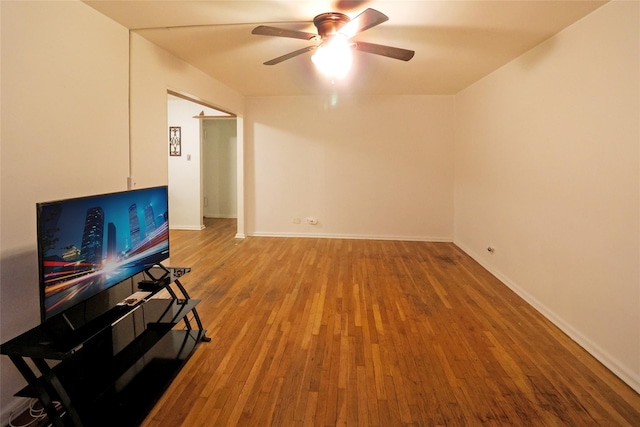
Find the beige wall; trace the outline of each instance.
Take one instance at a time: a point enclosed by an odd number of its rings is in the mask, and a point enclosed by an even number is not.
[[[235,117],[223,119],[201,119],[194,116],[225,116],[225,114],[192,101],[169,95],[167,113],[169,126],[177,126],[181,127],[182,151],[181,156],[169,156],[168,161],[168,171],[170,222],[170,229],[201,230],[204,226],[203,217],[237,217],[237,147],[235,139],[237,132],[237,121]]]
[[[139,36],[131,34],[131,173],[135,177],[138,187],[145,187],[167,183],[168,177],[168,165],[167,158],[168,146],[167,91],[169,90],[218,109],[237,115],[238,135],[238,162],[237,169],[239,173],[237,188],[238,194],[238,236],[244,236],[243,158],[243,132],[244,98],[237,92],[217,81]],[[179,200],[181,196],[173,193],[170,187],[170,200]]]
[[[2,2],[1,25],[2,36],[1,127],[0,258],[0,340],[4,341],[40,323],[36,244],[36,202],[100,193],[125,190],[129,166],[128,153],[128,31],[80,2]],[[11,396],[25,384],[7,358],[3,356],[0,360],[1,368],[0,405],[4,417],[18,400]]]
[[[132,58],[131,63],[131,116],[132,174],[137,180],[139,188],[167,183],[168,168],[166,158],[168,148],[167,89],[216,108],[242,116],[244,112],[244,98],[237,92],[205,75],[205,74],[139,36],[132,34],[131,39]]]
[[[453,96],[381,96],[362,99],[338,97],[262,97],[247,99],[246,153],[247,175],[247,227],[250,235],[312,235],[343,237],[432,240],[453,240]],[[308,217],[318,218],[319,224],[311,226],[304,221]],[[294,224],[295,218],[301,218],[301,224]]]
[[[640,391],[640,179],[639,175],[640,117],[640,56],[639,2],[615,2],[604,6],[555,37],[460,93],[456,98],[455,242],[493,272],[637,390]],[[489,246],[496,248],[492,255],[485,249]]]
[[[237,218],[237,136],[237,126],[235,117],[226,119],[210,119],[202,121],[203,137],[202,155],[203,159],[203,182],[204,196],[207,201],[204,206],[204,216],[210,218]]]
[[[202,106],[181,98],[171,97],[168,102],[167,114],[168,120],[168,126],[179,126],[181,130],[181,156],[168,156],[169,211],[169,224],[171,229],[179,229],[200,230],[204,228],[203,219],[202,161],[200,119],[193,119],[203,110]]]

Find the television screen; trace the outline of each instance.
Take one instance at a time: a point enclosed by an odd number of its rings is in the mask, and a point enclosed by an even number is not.
[[[167,186],[150,188],[42,203],[37,203],[37,225],[41,314],[44,321],[137,274],[169,257],[168,198]]]

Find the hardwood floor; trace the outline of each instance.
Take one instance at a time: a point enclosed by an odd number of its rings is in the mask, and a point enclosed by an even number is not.
[[[192,297],[202,299],[198,310],[212,340],[201,345],[144,422],[143,426],[389,426],[471,426],[475,425],[570,426],[640,426],[640,396],[453,244],[420,242],[254,237],[234,240],[235,220],[208,220],[204,231],[171,231],[172,266],[190,266],[194,270],[182,280]]]

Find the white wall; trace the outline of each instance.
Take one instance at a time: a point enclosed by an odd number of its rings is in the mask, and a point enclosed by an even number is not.
[[[237,218],[237,125],[235,117],[225,119],[207,119],[202,121],[203,142],[202,147],[203,161],[204,216],[210,218]]]
[[[136,34],[131,34],[131,150],[132,174],[136,179],[138,187],[145,187],[166,184],[168,180],[167,146],[168,142],[167,89],[189,98],[237,115],[238,130],[239,174],[243,173],[242,167],[244,98],[234,90],[209,77],[200,71]],[[243,181],[239,178],[238,189],[239,210],[238,215],[238,235],[243,236],[244,230]]]
[[[453,96],[380,96],[363,99],[308,97],[261,97],[247,99],[246,152],[247,228],[250,235],[315,235],[327,237],[345,237],[452,241],[453,230]],[[304,220],[308,217],[318,218],[318,225],[308,225]],[[300,224],[293,223],[296,218],[302,219]]]
[[[129,168],[128,119],[128,31],[80,2],[2,2],[0,3],[2,40],[1,123],[0,266],[0,340],[3,342],[40,323],[36,244],[36,202],[108,192],[125,190]],[[25,384],[6,356],[0,358],[1,369],[0,404],[3,426],[8,414],[22,400],[11,397]]]
[[[204,113],[205,116],[221,116],[225,114],[218,111],[182,98],[169,95],[167,106],[168,126],[179,126],[181,130],[181,156],[168,156],[168,173],[170,216],[170,229],[200,230],[204,228],[203,216],[237,218],[237,149],[236,145],[237,123],[235,118],[227,119],[205,119],[193,118]]]
[[[181,156],[168,156],[168,138],[169,132],[168,127],[166,142],[168,161],[169,205],[170,214],[169,223],[171,229],[199,230],[203,228],[202,185],[201,167],[202,159],[201,152],[200,119],[194,119],[204,107],[183,99],[169,97],[167,112],[168,118],[168,126],[179,126],[181,130]]]
[[[639,3],[615,1],[604,6],[538,47],[460,93],[456,98],[455,242],[514,289],[623,379],[640,392],[640,167],[640,69],[640,50]],[[488,246],[496,247],[492,255],[485,250]]]

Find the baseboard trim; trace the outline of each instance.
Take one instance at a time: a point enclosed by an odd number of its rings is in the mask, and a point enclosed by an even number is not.
[[[173,226],[169,226],[170,230],[184,230],[199,231],[204,229],[206,227],[203,225],[199,226],[189,225],[171,225]]]
[[[485,262],[476,252],[472,250],[466,245],[455,239],[453,243],[522,298],[535,309],[555,325],[571,339],[583,348],[608,369],[637,392],[640,393],[640,376],[633,372],[616,358],[591,340],[577,329],[569,322],[553,311],[492,265]]]
[[[418,236],[400,236],[378,235],[343,234],[331,234],[309,233],[258,232],[254,232],[250,234],[250,236],[259,237],[272,237],[295,238],[319,238],[336,239],[359,240],[378,240],[401,241],[414,241],[433,242],[450,243],[454,240],[450,237]]]

